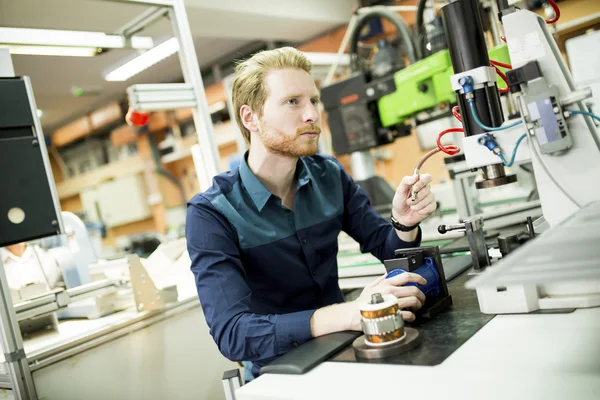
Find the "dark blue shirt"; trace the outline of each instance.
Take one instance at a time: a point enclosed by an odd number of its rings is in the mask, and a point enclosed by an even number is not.
[[[223,355],[233,361],[253,361],[253,373],[256,377],[260,367],[311,338],[310,319],[316,309],[344,301],[338,282],[337,259],[339,233],[343,230],[360,244],[362,252],[370,252],[380,260],[394,258],[394,249],[419,246],[420,238],[410,243],[401,241],[390,223],[373,210],[365,193],[349,176],[338,161],[332,157],[316,155],[299,159],[296,170],[297,188],[294,199],[294,212],[283,206],[280,198],[269,192],[249,168],[245,156],[238,169],[216,176],[208,190],[193,197],[188,204],[186,228],[187,244],[200,300],[211,334]]]

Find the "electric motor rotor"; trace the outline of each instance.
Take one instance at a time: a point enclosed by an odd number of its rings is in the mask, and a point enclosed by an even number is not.
[[[402,340],[405,336],[404,322],[401,311],[397,303],[397,298],[393,295],[389,294],[383,295],[376,293],[372,295],[371,302],[360,305],[361,323],[364,334],[365,344],[372,346],[384,346],[392,344]]]

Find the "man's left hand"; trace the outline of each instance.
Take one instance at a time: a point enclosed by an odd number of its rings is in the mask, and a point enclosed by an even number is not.
[[[416,225],[427,218],[436,210],[437,206],[434,195],[429,188],[433,178],[428,174],[423,174],[418,176],[416,175],[404,177],[396,191],[393,201],[393,207],[392,211],[394,218],[403,225],[408,226]],[[416,198],[414,202],[411,198],[411,193],[412,189],[416,194]]]

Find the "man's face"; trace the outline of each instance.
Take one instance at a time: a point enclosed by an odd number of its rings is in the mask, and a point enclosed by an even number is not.
[[[289,157],[297,157],[315,155],[318,149],[318,141],[321,130],[320,126],[319,93],[311,76],[302,69],[281,69],[268,72],[265,81],[267,93],[262,116],[259,120],[258,133],[262,142],[270,152]]]

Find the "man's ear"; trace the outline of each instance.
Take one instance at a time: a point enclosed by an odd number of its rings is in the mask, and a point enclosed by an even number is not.
[[[248,105],[243,105],[240,109],[240,114],[242,122],[245,128],[252,132],[257,132],[258,130],[257,120],[253,111]]]

